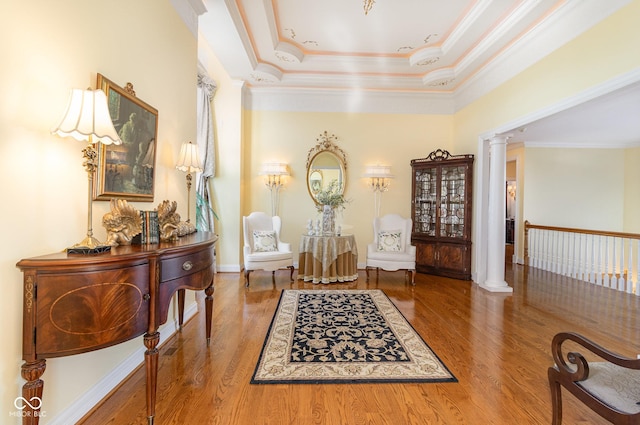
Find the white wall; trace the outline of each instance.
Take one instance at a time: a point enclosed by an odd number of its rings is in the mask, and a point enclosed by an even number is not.
[[[174,169],[181,142],[195,139],[196,40],[167,0],[150,0],[97,2],[81,0],[33,1],[6,0],[0,3],[0,47],[0,173],[2,205],[0,216],[4,226],[0,255],[0,270],[3,286],[3,304],[0,310],[0,339],[3,345],[0,355],[0,424],[19,424],[21,419],[9,415],[25,381],[20,377],[22,330],[22,275],[15,266],[20,259],[62,250],[83,238],[86,232],[87,202],[87,177],[82,164],[82,143],[53,136],[49,132],[61,119],[71,88],[95,87],[98,72],[121,86],[131,81],[139,98],[158,109],[159,120],[154,203],[133,203],[138,209],[153,209],[164,199],[177,200],[180,214],[186,217],[186,193],[184,174]],[[73,423],[78,413],[91,408],[92,404],[73,405],[86,393],[108,376],[143,345],[141,337],[129,342],[103,350],[64,358],[48,360],[44,377],[44,410],[47,415],[40,423]],[[95,235],[104,241],[106,234],[100,220],[108,208],[108,202],[94,202],[93,226]],[[192,308],[195,302],[190,298],[186,308]]]
[[[637,148],[627,149],[624,156],[625,184],[624,188],[625,194],[625,201],[624,222],[623,231],[631,233],[640,233],[640,165],[640,147]]]
[[[596,230],[623,231],[624,207],[624,165],[625,149],[576,149],[526,148],[526,165],[525,172],[526,188],[523,194],[524,208],[524,218],[533,224],[564,227],[582,228]]]

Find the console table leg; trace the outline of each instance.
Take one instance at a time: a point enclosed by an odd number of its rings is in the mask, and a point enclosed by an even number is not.
[[[147,408],[147,413],[149,424],[153,424],[155,411],[157,384],[158,356],[158,351],[157,347],[160,337],[159,331],[153,333],[144,335],[144,344],[147,349],[145,353],[145,360],[147,384],[146,386]]]
[[[184,317],[185,295],[185,291],[184,289],[180,289],[176,292],[178,292],[178,331],[182,332],[183,321]]]
[[[212,281],[211,285],[204,290],[206,295],[205,299],[206,323],[206,330],[207,346],[210,346],[211,336],[212,321],[213,299],[213,294],[214,290],[213,281]]]
[[[23,419],[22,421],[23,425],[37,425],[39,421],[40,408],[42,404],[43,384],[45,383],[40,379],[46,368],[46,362],[44,359],[31,362],[27,362],[22,365],[21,370],[21,375],[27,382],[23,386],[22,391]]]

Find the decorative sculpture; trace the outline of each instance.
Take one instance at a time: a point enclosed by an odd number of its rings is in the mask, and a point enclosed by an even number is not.
[[[177,208],[177,202],[165,200],[159,204],[157,209],[160,234],[160,241],[173,241],[178,239],[178,237],[192,233],[196,231],[195,225],[189,222],[182,222],[179,214],[175,212]]]
[[[130,245],[134,236],[138,235],[142,230],[142,219],[139,212],[132,206],[128,205],[127,201],[123,199],[111,199],[110,204],[111,212],[106,213],[103,217],[103,225],[107,231],[107,237],[106,244],[111,246],[124,245]]]

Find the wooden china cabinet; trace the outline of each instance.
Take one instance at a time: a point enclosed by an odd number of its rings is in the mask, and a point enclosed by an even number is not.
[[[448,151],[439,149],[430,153],[428,157],[412,160],[412,214],[413,226],[411,239],[416,248],[416,270],[419,272],[466,280],[471,280],[471,239],[473,155],[451,155]]]

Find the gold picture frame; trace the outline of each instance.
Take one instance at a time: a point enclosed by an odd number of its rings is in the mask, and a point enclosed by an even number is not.
[[[154,198],[155,163],[155,155],[157,140],[158,118],[158,110],[136,97],[132,84],[128,82],[124,89],[102,75],[98,73],[97,80],[97,87],[103,90],[107,97],[110,114],[115,128],[123,143],[119,145],[106,145],[100,144],[98,148],[98,164],[93,192],[93,199],[108,201],[113,198],[125,199],[131,201],[140,201],[153,202]]]

